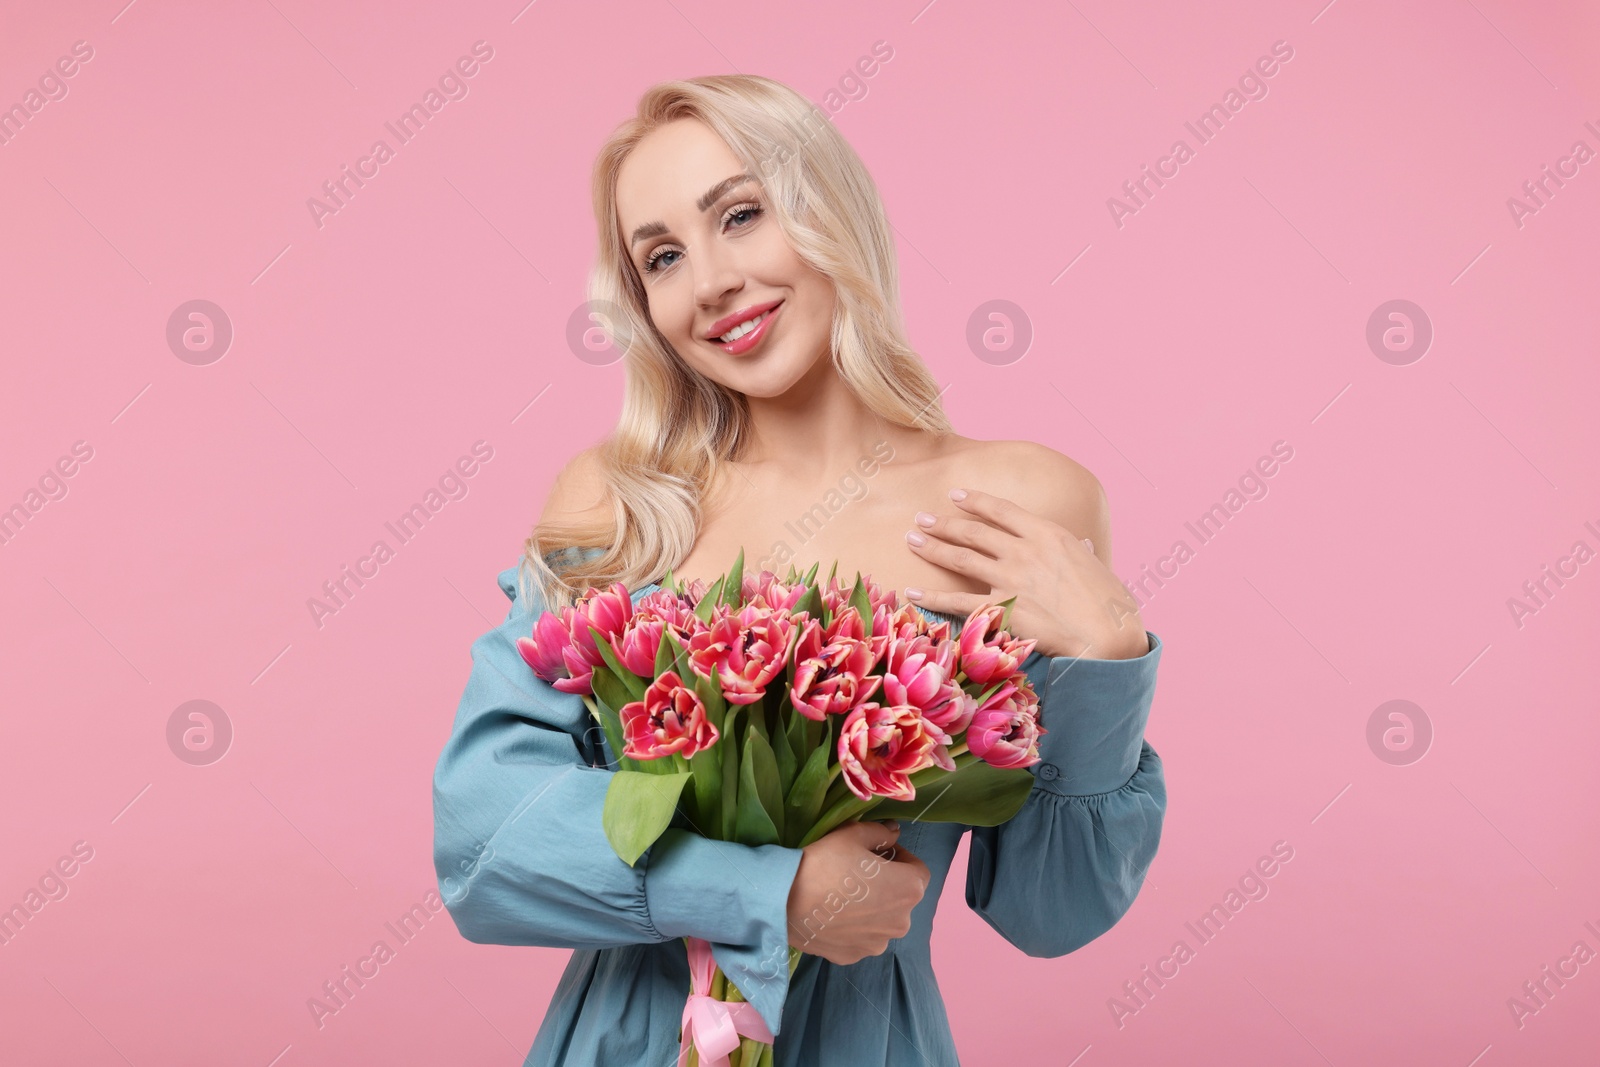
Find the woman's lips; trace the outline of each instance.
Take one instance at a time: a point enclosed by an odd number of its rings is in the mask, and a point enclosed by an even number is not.
[[[715,344],[730,355],[744,355],[758,346],[770,331],[773,322],[780,312],[783,305],[781,301],[778,305],[765,312],[764,317],[756,328],[731,342],[716,341]]]

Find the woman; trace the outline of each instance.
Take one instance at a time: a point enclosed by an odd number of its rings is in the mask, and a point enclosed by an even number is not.
[[[1157,848],[1166,800],[1161,762],[1143,737],[1161,649],[1112,571],[1106,499],[1093,474],[1036,443],[973,441],[950,432],[935,382],[903,337],[891,232],[870,177],[837,130],[797,93],[765,77],[719,76],[656,85],[601,151],[593,179],[600,252],[590,291],[625,351],[626,390],[620,423],[602,444],[581,453],[560,473],[520,563],[498,575],[512,606],[505,622],[474,642],[472,673],[435,775],[436,861],[443,896],[462,934],[473,942],[574,948],[527,1064],[672,1064],[689,983],[683,936],[700,936],[776,1035],[775,1064],[956,1064],[958,1060],[928,951],[933,912],[960,837],[971,829],[966,902],[1027,955],[1062,956],[1101,935],[1128,910]],[[622,581],[637,599],[665,578],[708,578],[726,570],[743,547],[750,570],[839,564],[840,575],[861,571],[957,627],[976,606],[1016,595],[1010,630],[1038,642],[1023,666],[1040,695],[1044,728],[1032,792],[1016,817],[997,828],[918,822],[845,826],[803,849],[741,846],[671,829],[631,868],[616,857],[600,826],[609,755],[581,700],[534,677],[514,647],[541,612],[569,604],[582,588]],[[852,876],[873,856],[884,859],[869,885]],[[789,976],[787,947],[806,952]]]

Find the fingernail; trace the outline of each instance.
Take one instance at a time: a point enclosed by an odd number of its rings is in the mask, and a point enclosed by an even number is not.
[[[914,545],[919,546],[925,544],[926,538],[920,533],[914,530],[907,532],[906,537],[907,541]]]
[[[951,500],[960,501],[966,497],[967,493],[964,489],[956,488],[952,488],[949,493]]]
[[[924,593],[920,588],[914,587],[906,587],[905,591],[908,599],[915,600],[919,600],[923,598]]]
[[[936,523],[936,518],[933,514],[923,511],[918,511],[914,517],[917,524],[926,527],[930,527]]]
[[[1081,541],[1089,552],[1093,553],[1094,547],[1092,540],[1087,538],[1085,538]]]

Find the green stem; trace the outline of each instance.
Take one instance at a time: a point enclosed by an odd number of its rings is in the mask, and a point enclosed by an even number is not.
[[[853,793],[849,793],[825,811],[799,844],[801,848],[814,842],[860,813],[875,802],[877,798],[864,801],[857,797]]]

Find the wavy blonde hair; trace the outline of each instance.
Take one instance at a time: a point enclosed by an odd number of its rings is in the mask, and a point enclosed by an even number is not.
[[[603,529],[539,522],[526,540],[518,574],[523,596],[535,585],[551,611],[571,604],[583,590],[620,581],[631,590],[658,580],[690,554],[700,530],[702,496],[725,460],[738,459],[749,443],[749,411],[746,396],[706,377],[688,365],[654,327],[642,283],[629,256],[617,209],[616,186],[620,167],[643,137],[669,121],[696,118],[717,134],[764,186],[763,202],[799,257],[835,283],[836,307],[831,326],[831,357],[837,373],[868,408],[891,423],[942,435],[951,432],[936,382],[906,337],[899,304],[897,261],[889,223],[871,174],[825,113],[779,81],[755,75],[719,75],[659,83],[644,92],[634,117],[619,125],[598,153],[592,176],[592,199],[598,227],[598,255],[587,286],[590,305],[621,315],[611,334],[624,342],[624,399],[618,425],[595,449],[612,519]],[[545,558],[553,553],[577,558],[558,573]]]

